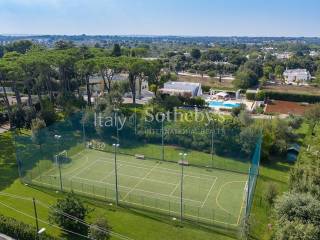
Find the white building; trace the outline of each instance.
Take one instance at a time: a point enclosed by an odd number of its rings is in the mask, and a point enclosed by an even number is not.
[[[309,55],[312,57],[315,57],[320,56],[320,52],[316,51],[310,51]]]
[[[177,96],[192,97],[201,96],[202,94],[202,90],[201,85],[200,83],[184,82],[174,82],[170,81],[165,83],[163,88],[160,89],[160,92],[164,94],[174,95]]]
[[[311,76],[309,72],[305,69],[287,69],[283,74],[285,81],[287,84],[298,85],[307,85],[310,80],[311,80]]]
[[[293,55],[293,53],[289,52],[284,52],[282,53],[274,53],[273,55],[279,60],[285,60],[291,58]]]

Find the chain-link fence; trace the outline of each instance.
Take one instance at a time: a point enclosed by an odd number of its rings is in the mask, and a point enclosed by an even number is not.
[[[133,108],[127,108],[104,114],[89,111],[75,114],[66,120],[54,124],[45,128],[35,130],[30,134],[19,133],[15,135],[20,177],[24,182],[63,191],[72,191],[87,196],[136,208],[145,209],[179,220],[190,220],[197,223],[221,226],[232,231],[241,230],[243,220],[249,216],[253,198],[256,179],[259,171],[261,140],[259,131],[245,135],[244,127],[230,117],[222,120],[214,119],[196,121],[196,112],[189,112],[188,121],[183,121],[161,115],[161,119],[151,118],[155,113],[144,114]]]

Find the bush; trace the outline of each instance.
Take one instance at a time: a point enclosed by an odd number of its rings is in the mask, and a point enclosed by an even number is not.
[[[314,95],[302,94],[298,94],[283,92],[279,92],[265,91],[265,94],[267,98],[277,100],[289,101],[298,102],[302,102],[315,103],[320,102],[320,95]]]
[[[79,223],[78,219],[79,220],[84,221],[85,218],[89,211],[89,210],[77,196],[72,192],[68,193],[64,199],[59,199],[56,204],[56,205],[52,207],[52,209],[50,213],[50,221],[51,221],[59,225],[59,226],[68,230],[83,234],[86,234],[88,229],[86,225]],[[73,219],[69,218],[64,215],[61,214],[64,213],[72,216],[76,219]]]
[[[202,91],[205,92],[209,92],[211,88],[211,87],[206,85],[202,85]]]
[[[267,203],[268,203],[270,207],[271,206],[273,205],[278,194],[278,191],[276,185],[272,183],[270,183],[267,188],[265,194],[265,199]]]
[[[97,218],[95,221],[90,227],[88,236],[92,239],[101,240],[106,240],[110,238],[110,232],[109,234],[110,228],[110,227],[106,219],[104,218]]]
[[[255,100],[256,94],[252,92],[247,92],[246,95],[246,99],[249,100]]]
[[[26,240],[35,239],[35,235],[36,231],[35,227],[23,223],[12,218],[7,217],[2,215],[0,215],[0,232],[14,238],[21,240]],[[45,233],[41,234],[41,239],[44,240],[51,240],[55,239],[55,238]]]

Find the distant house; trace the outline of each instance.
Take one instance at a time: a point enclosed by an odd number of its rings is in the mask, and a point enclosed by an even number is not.
[[[164,84],[164,87],[159,90],[161,93],[166,94],[177,96],[192,97],[201,96],[202,94],[202,90],[201,85],[200,83],[184,82],[175,82],[169,81]]]
[[[300,147],[301,149],[300,145],[299,145],[295,143],[296,144],[292,144],[287,150],[287,161],[290,162],[296,162],[299,154],[300,152]]]
[[[279,60],[285,60],[291,58],[293,55],[293,53],[289,52],[284,52],[282,53],[274,53],[273,55]]]
[[[310,51],[309,55],[312,57],[316,57],[320,55],[320,52],[316,51]]]
[[[284,71],[283,76],[287,84],[298,85],[307,85],[310,80],[311,80],[311,76],[309,72],[305,69],[286,69],[288,70]]]

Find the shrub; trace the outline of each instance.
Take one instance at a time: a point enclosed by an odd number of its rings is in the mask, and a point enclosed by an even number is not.
[[[0,232],[14,238],[21,240],[26,240],[35,239],[35,235],[36,231],[35,227],[23,223],[12,218],[6,217],[7,216],[0,215]],[[45,233],[41,234],[41,239],[44,240],[51,240],[55,239],[55,238]]]
[[[211,87],[206,85],[202,85],[202,91],[205,92],[209,92],[211,88]]]
[[[265,93],[266,97],[270,99],[287,101],[300,102],[304,102],[313,103],[320,102],[320,95],[319,95],[299,94],[283,92],[279,92],[265,91]]]
[[[272,183],[270,183],[267,188],[265,194],[265,199],[269,205],[270,206],[272,206],[273,205],[278,194],[278,191],[276,185]]]

